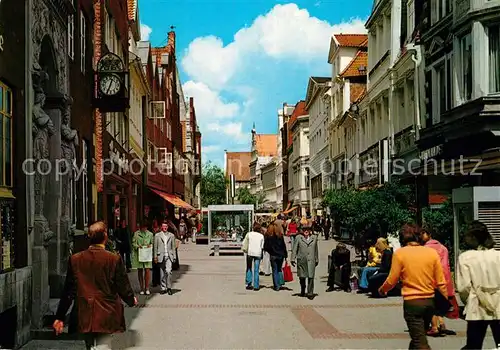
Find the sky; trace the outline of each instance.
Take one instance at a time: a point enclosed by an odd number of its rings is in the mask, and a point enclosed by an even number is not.
[[[277,113],[284,103],[293,104],[305,98],[309,76],[330,76],[331,68],[327,61],[331,35],[337,33],[365,33],[364,24],[370,13],[374,0],[303,0],[294,2],[266,0],[139,0],[139,10],[142,40],[150,40],[153,46],[166,45],[167,33],[175,26],[177,59],[185,96],[193,97],[198,121],[202,134],[202,159],[223,166],[224,151],[250,151],[251,130],[255,122],[257,133],[277,133],[278,125]]]

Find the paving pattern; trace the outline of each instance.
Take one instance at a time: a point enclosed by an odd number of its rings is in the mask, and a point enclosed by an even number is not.
[[[174,296],[159,295],[154,288],[151,296],[140,296],[140,307],[126,309],[128,332],[109,337],[105,343],[112,349],[337,349],[408,349],[409,338],[402,315],[402,302],[401,298],[371,299],[364,295],[340,292],[325,293],[326,287],[327,255],[336,244],[332,241],[320,241],[320,264],[317,271],[316,290],[317,296],[313,301],[297,296],[298,284],[297,280],[287,284],[287,290],[274,292],[271,277],[261,277],[261,291],[246,291],[244,283],[244,273],[245,265],[243,257],[235,256],[208,257],[208,246],[181,245],[179,252],[181,268],[175,275]],[[460,320],[449,320],[447,324],[448,328],[458,331],[458,336],[430,339],[433,349],[459,349],[464,345],[466,324]],[[54,349],[69,348],[69,343],[32,342],[25,349]],[[492,339],[489,334],[485,344],[485,349],[495,348]],[[83,342],[73,342],[71,349],[83,349]],[[135,288],[139,288],[133,272],[130,276]]]

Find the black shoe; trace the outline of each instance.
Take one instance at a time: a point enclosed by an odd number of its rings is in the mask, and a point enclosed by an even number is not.
[[[260,277],[261,276],[265,275],[265,273],[263,272],[259,272]]]
[[[253,289],[252,285],[247,285],[246,288],[246,290],[252,290]]]
[[[313,294],[308,294],[307,298],[310,300],[313,300],[315,297],[315,295]]]
[[[325,291],[328,292],[333,292],[334,291],[334,287],[330,287]]]
[[[306,296],[305,292],[301,292],[300,295],[300,297],[305,297]]]
[[[163,295],[167,293],[167,291],[163,290],[159,292],[161,293],[159,294]]]
[[[171,289],[168,289],[167,291],[168,295],[172,295],[173,294]]]
[[[254,288],[253,291],[259,291],[261,289],[259,288]]]

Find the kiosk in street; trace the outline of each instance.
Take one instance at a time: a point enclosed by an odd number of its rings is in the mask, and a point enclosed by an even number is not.
[[[251,230],[254,217],[254,205],[213,205],[208,207],[208,227],[209,249],[210,255],[219,255],[219,253],[243,253],[241,249],[245,235]]]

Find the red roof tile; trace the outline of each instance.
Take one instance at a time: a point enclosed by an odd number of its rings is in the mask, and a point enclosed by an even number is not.
[[[354,83],[350,85],[350,103],[356,103],[360,101],[364,96],[365,95],[367,90],[366,88],[366,84]]]
[[[251,157],[251,152],[227,152],[226,167],[226,177],[229,177],[230,174],[234,174],[237,182],[241,182],[250,181],[250,166],[252,155]]]
[[[307,115],[306,105],[305,101],[301,101],[296,104],[296,105],[294,110],[288,122],[288,145],[286,146],[290,147],[293,143],[293,136],[291,130],[297,119],[299,117],[303,115]]]
[[[256,146],[257,154],[264,157],[269,156],[273,157],[277,155],[277,148],[278,134],[256,134]]]
[[[360,50],[347,66],[344,70],[339,76],[346,77],[367,76],[368,55],[369,54],[365,51]],[[364,70],[360,70],[360,67],[364,67]]]
[[[340,47],[367,47],[368,45],[368,36],[365,34],[335,34],[334,36]]]

